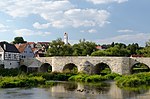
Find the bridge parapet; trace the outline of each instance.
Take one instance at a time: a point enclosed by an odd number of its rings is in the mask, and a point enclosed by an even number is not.
[[[86,70],[89,70],[85,72],[92,72],[92,69],[91,70],[88,68],[87,68],[90,64],[90,68],[93,68],[98,64],[102,63],[106,64],[110,67],[111,71],[119,74],[130,74],[130,71],[133,65],[137,63],[143,63],[150,67],[150,58],[138,57],[100,57],[84,56],[68,56],[63,57],[59,56],[60,57],[42,57],[32,58],[24,60],[23,64],[27,66],[35,66],[40,67],[43,63],[47,63],[51,65],[52,67],[52,71],[55,72],[53,71],[62,72],[64,67],[64,66],[71,63],[77,66],[79,72]],[[88,66],[87,64],[88,62]]]

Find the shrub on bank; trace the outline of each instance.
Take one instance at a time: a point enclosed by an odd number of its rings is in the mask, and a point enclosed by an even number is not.
[[[86,74],[79,74],[77,75],[72,76],[67,80],[71,81],[84,82],[86,78],[86,77],[90,76]]]
[[[110,73],[112,74],[108,74],[104,76],[100,75],[94,75],[80,74],[72,76],[67,80],[71,81],[84,82],[98,82],[108,80],[113,80],[115,78],[119,76],[120,78],[121,75],[114,73]]]
[[[20,72],[18,68],[14,68],[8,69],[0,68],[0,76],[18,76],[16,75],[20,74]]]
[[[117,77],[121,77],[122,76],[116,73],[112,73],[110,74],[105,75],[105,78],[108,80],[113,80]]]
[[[17,76],[15,77],[1,77],[0,80],[1,80],[0,83],[0,87],[3,88],[7,88],[22,87],[34,87],[39,85],[40,84],[45,84],[45,79],[41,77],[33,77],[21,76]]]
[[[138,74],[128,75],[120,77],[115,78],[116,82],[116,84],[120,87],[135,87],[143,85],[150,85],[150,73],[140,73]]]
[[[106,77],[99,75],[92,75],[90,76],[89,76],[85,78],[85,82],[96,82],[105,81],[106,79]]]
[[[31,76],[42,76],[44,79],[49,80],[55,80],[64,81],[68,81],[68,79],[72,76],[77,74],[71,73],[63,73],[53,72],[51,73],[38,73],[28,74]]]

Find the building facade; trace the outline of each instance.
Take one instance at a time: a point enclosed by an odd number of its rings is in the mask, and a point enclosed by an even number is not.
[[[19,56],[20,54],[17,48],[12,44],[10,44],[6,42],[0,42],[0,67],[3,68],[18,68],[19,66],[20,60]]]
[[[31,47],[28,43],[23,43],[25,44],[15,44],[16,47],[20,53],[20,59],[33,58],[34,58],[34,54]]]

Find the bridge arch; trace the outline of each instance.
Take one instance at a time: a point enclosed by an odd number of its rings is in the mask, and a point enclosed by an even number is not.
[[[106,74],[111,73],[111,69],[109,65],[106,63],[100,62],[102,63],[98,63],[94,66],[93,70],[94,74]]]
[[[77,73],[78,71],[78,67],[73,63],[67,63],[63,68],[63,72],[70,72]]]
[[[144,72],[149,72],[150,70],[150,68],[147,64],[139,62],[137,62],[131,66],[130,70],[131,74],[135,73]]]
[[[52,66],[48,63],[43,63],[40,67],[40,72],[51,72],[52,70]]]

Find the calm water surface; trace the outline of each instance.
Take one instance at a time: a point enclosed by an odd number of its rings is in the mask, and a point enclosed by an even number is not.
[[[83,84],[79,83],[63,82],[58,82],[58,84],[52,87],[48,88],[32,88],[26,89],[20,88],[16,88],[0,89],[0,99],[150,99],[150,90],[146,90],[130,91],[122,90],[116,86],[114,82],[103,84]]]

